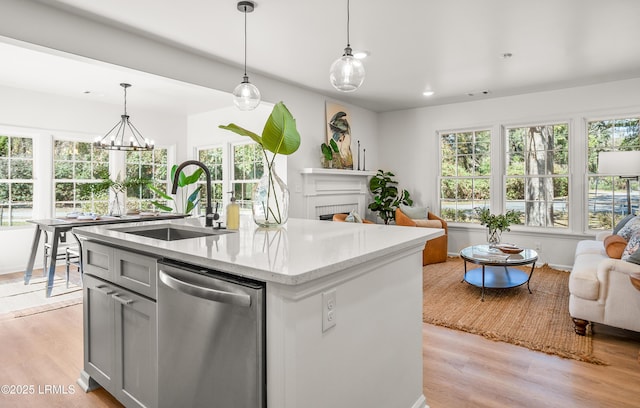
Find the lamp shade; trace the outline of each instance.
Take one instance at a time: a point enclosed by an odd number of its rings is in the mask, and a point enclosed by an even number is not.
[[[640,151],[615,151],[611,152],[600,152],[598,159],[598,173],[615,176],[635,177],[640,175]]]

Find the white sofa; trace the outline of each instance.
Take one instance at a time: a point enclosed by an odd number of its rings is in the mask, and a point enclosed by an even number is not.
[[[609,258],[604,247],[604,239],[612,233],[608,231],[598,233],[595,240],[584,240],[579,242],[576,248],[574,264],[570,275],[569,284],[570,297],[569,306],[569,312],[574,321],[576,334],[585,335],[587,325],[591,322],[599,323],[611,326],[640,332],[640,293],[631,283],[630,276],[640,276],[640,265],[617,259]]]

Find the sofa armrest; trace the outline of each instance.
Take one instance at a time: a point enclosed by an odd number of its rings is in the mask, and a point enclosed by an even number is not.
[[[612,231],[608,230],[606,231],[598,231],[600,232],[596,233],[595,240],[600,241],[604,241],[605,238],[611,235],[612,235]]]
[[[600,289],[599,302],[604,302],[610,290],[610,286],[611,282],[622,277],[626,284],[631,285],[629,278],[631,276],[637,276],[640,272],[640,265],[617,259],[608,258],[599,262],[597,268],[597,278],[600,283]],[[614,277],[614,275],[619,275],[618,277]]]

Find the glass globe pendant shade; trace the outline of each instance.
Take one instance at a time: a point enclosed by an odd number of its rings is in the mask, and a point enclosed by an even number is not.
[[[364,66],[361,61],[355,58],[351,53],[351,48],[347,47],[343,56],[335,61],[330,68],[330,81],[333,87],[338,90],[344,92],[352,92],[358,89],[363,83],[365,76]]]
[[[259,91],[257,87],[250,83],[247,76],[244,76],[242,82],[234,89],[233,94],[233,99],[234,103],[238,109],[245,111],[253,110],[260,104],[261,96]]]

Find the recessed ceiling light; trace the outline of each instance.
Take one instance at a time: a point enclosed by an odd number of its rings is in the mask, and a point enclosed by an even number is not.
[[[513,57],[513,55],[514,54],[506,52],[508,53],[505,53],[501,54],[501,58],[504,59],[508,59]]]
[[[352,55],[357,59],[362,59],[367,58],[370,54],[370,52],[368,51],[357,51]]]
[[[431,90],[428,90],[423,92],[423,96],[427,97],[432,96],[433,96],[435,92]]]
[[[90,90],[86,90],[82,92],[85,94],[89,94],[92,92]]]

